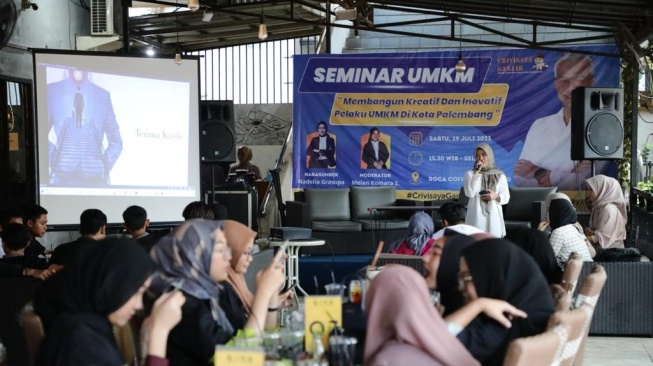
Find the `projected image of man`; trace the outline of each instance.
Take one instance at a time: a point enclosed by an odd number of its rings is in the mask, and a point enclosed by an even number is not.
[[[110,173],[122,150],[122,140],[111,100],[110,92],[90,82],[87,72],[79,70],[70,71],[66,79],[47,85],[49,160],[49,181],[51,185],[66,186],[102,186],[110,184]]]
[[[559,99],[563,107],[555,114],[537,119],[531,126],[528,133],[520,156],[514,170],[515,186],[555,186],[563,190],[578,189],[582,182],[590,176],[591,170],[591,161],[572,161],[570,156],[571,152],[571,92],[578,87],[591,87],[594,83],[594,64],[590,56],[574,54],[565,54],[555,63],[554,85]],[[607,162],[596,162],[597,174],[603,173],[608,167]]]

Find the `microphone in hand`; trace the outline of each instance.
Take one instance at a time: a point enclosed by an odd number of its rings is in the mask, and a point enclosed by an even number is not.
[[[474,166],[474,170],[475,172],[479,172],[481,170],[481,166],[480,162],[476,162]]]

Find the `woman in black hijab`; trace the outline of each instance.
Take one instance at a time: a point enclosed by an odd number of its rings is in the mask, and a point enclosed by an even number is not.
[[[458,278],[460,258],[462,250],[475,243],[477,240],[470,236],[460,234],[452,230],[445,230],[442,252],[435,280],[437,285],[436,288],[440,294],[441,303],[444,308],[444,316],[448,315],[461,308],[464,304],[463,296],[458,287]]]
[[[585,236],[577,223],[577,215],[575,210],[571,203],[564,199],[553,199],[550,204],[548,217],[552,231],[549,240],[551,246],[560,268],[563,268],[565,264],[572,252],[578,253],[584,261],[592,261],[592,256],[589,249],[591,246],[586,240]]]
[[[555,284],[560,283],[562,275],[562,270],[557,264],[555,255],[551,246],[549,239],[545,233],[534,228],[520,227],[508,233],[506,238],[527,252],[533,258],[540,268],[545,278],[549,284]]]
[[[142,308],[142,296],[150,281],[150,277],[154,271],[154,264],[145,251],[132,239],[104,239],[83,254],[83,260],[75,261],[56,276],[61,280],[52,283],[57,284],[56,295],[57,307],[38,356],[38,365],[123,365],[124,361],[119,353],[111,325],[124,326],[136,311]],[[176,308],[180,312],[181,304]]]
[[[475,317],[472,322],[466,325],[458,323],[465,328],[458,334],[458,339],[463,343],[476,359],[486,366],[501,365],[508,345],[513,339],[535,335],[544,331],[549,318],[554,312],[554,305],[547,283],[538,266],[529,255],[506,240],[489,238],[467,248],[462,251],[459,277],[461,289],[468,302],[483,301],[494,299],[502,300],[526,313],[526,318],[503,319],[503,324],[491,318],[492,313],[481,314]],[[503,314],[507,310],[498,308],[497,315]],[[468,306],[460,310],[465,310]]]

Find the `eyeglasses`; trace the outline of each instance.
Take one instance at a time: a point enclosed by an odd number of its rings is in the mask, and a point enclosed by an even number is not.
[[[473,279],[472,275],[468,272],[463,272],[458,274],[458,282],[459,288],[463,288],[467,282],[471,282],[474,280]]]
[[[221,254],[225,257],[228,257],[232,255],[232,248],[227,246],[223,246],[223,247],[216,250],[214,251]]]

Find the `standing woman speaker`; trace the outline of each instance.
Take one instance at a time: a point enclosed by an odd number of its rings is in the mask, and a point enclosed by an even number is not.
[[[504,173],[496,167],[494,155],[493,151],[488,144],[483,143],[478,145],[475,149],[475,156],[476,160],[473,169],[466,172],[464,178],[464,193],[470,198],[467,209],[466,224],[474,226],[499,238],[505,237],[506,233],[505,225],[501,206],[509,202],[510,196],[506,177]]]

